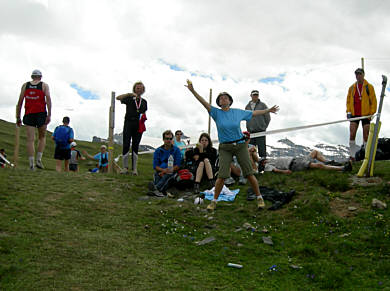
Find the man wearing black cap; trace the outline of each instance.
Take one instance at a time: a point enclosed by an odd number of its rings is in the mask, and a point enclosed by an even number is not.
[[[267,128],[271,120],[271,117],[269,113],[265,113],[267,114],[253,116],[250,120],[246,122],[246,126],[249,133],[253,133],[264,132]],[[245,110],[252,110],[250,111],[259,110],[263,110],[268,109],[265,103],[261,102],[259,98],[259,90],[253,90],[250,95],[252,100],[246,105]],[[266,156],[266,136],[251,138],[249,143],[258,146],[258,150],[259,156],[265,158]]]
[[[51,115],[51,101],[49,87],[47,84],[41,81],[42,75],[41,71],[37,70],[34,70],[31,75],[32,81],[23,84],[16,108],[16,120],[17,126],[21,126],[22,122],[21,117],[21,108],[24,101],[25,101],[25,114],[23,118],[23,122],[26,126],[27,142],[27,151],[31,170],[35,170],[35,166],[38,168],[43,169],[42,157],[46,142],[45,134],[47,125],[50,121]],[[35,151],[34,147],[35,133],[35,128],[38,128],[38,146],[36,163],[34,166],[34,155]]]
[[[364,79],[364,71],[361,67],[355,70],[355,74],[357,82],[350,86],[348,92],[346,106],[347,118],[366,116],[371,115],[375,113],[377,108],[377,102],[374,87],[370,84]],[[353,159],[357,150],[360,149],[356,145],[355,139],[360,120],[350,121],[350,136],[349,141],[350,151],[350,155]],[[369,127],[371,118],[361,119],[363,130],[363,138],[364,146],[366,145],[369,133]]]

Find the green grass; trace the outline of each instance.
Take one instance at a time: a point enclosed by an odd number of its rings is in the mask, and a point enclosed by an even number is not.
[[[297,194],[289,204],[276,211],[256,211],[255,203],[246,201],[246,186],[240,187],[241,191],[234,203],[219,203],[216,211],[212,214],[205,212],[205,204],[198,208],[188,199],[181,203],[173,199],[146,199],[147,183],[152,177],[152,155],[140,155],[139,177],[87,173],[87,169],[93,167],[85,161],[81,162],[79,174],[54,172],[53,142],[49,139],[44,156],[45,170],[33,172],[27,170],[28,164],[25,153],[25,133],[22,128],[19,169],[0,169],[0,290],[7,290],[317,290],[321,289],[358,290],[390,289],[390,210],[371,210],[371,198],[377,198],[390,204],[390,187],[386,182],[390,180],[390,163],[385,161],[376,163],[375,174],[383,179],[383,184],[369,187],[350,186],[349,174],[316,170],[285,175],[267,173],[259,177],[260,184],[286,191],[295,189]],[[6,148],[9,158],[13,157],[14,125],[0,121],[1,147]],[[78,147],[92,153],[98,152],[99,144],[77,141]],[[243,230],[235,231],[247,221],[257,228],[255,232]],[[216,241],[198,247],[195,242],[214,235]],[[274,246],[262,243],[262,236],[271,236]],[[237,269],[226,267],[229,262],[243,264],[243,269]],[[352,213],[345,209],[352,204],[359,209]],[[263,228],[269,229],[268,235],[261,232]],[[272,265],[276,265],[276,271],[268,270]],[[293,269],[290,265],[299,265],[301,269]],[[360,165],[356,164],[353,173],[357,172]]]

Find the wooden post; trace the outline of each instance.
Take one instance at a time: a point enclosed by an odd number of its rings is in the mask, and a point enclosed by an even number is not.
[[[18,163],[19,152],[20,134],[20,128],[17,124],[16,126],[15,134],[15,138],[14,155],[13,160],[15,168],[17,167]]]
[[[211,117],[209,114],[208,121],[208,133],[210,137],[211,125]],[[210,106],[212,102],[212,89],[210,88],[209,101]]]
[[[362,56],[361,61],[361,67],[364,71],[364,59]]]
[[[115,124],[114,125],[115,117],[115,92],[111,92],[111,105],[109,111],[109,133],[108,142],[109,162],[108,173],[113,173],[114,151],[114,143],[113,136]]]

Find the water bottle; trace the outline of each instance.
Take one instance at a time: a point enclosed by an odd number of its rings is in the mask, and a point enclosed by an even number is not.
[[[172,169],[173,167],[174,159],[172,155],[170,155],[168,159],[168,169]]]

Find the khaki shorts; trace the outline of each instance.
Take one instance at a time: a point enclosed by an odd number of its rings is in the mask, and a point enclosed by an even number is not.
[[[254,174],[249,157],[248,148],[245,142],[238,144],[219,144],[219,167],[218,178],[226,179],[226,178],[230,177],[230,165],[234,156],[236,156],[239,164],[241,168],[243,176],[246,177]]]
[[[289,167],[291,171],[301,171],[305,170],[309,168],[311,163],[315,162],[314,161],[312,158],[308,157],[301,157],[297,158],[294,158]]]

